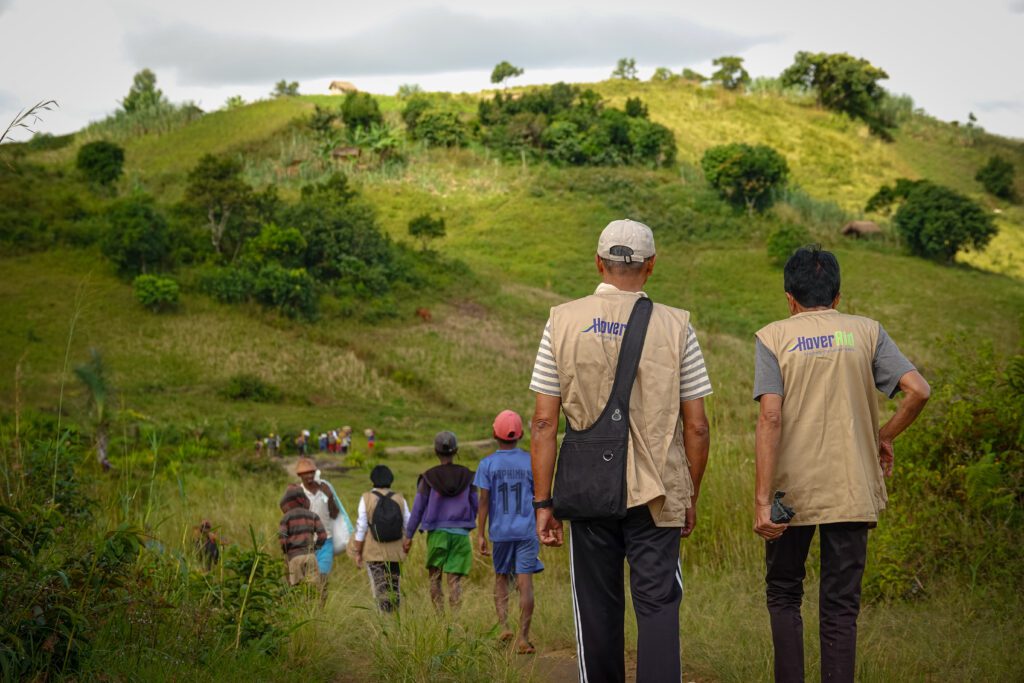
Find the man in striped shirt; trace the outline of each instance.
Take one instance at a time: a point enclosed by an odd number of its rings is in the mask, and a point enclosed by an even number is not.
[[[627,517],[572,521],[570,529],[570,565],[580,681],[624,681],[624,559],[630,565],[630,587],[638,625],[637,682],[680,681],[679,634],[679,606],[682,595],[682,574],[679,559],[680,538],[690,536],[696,525],[696,506],[710,442],[703,398],[713,392],[688,312],[656,303],[650,318],[629,406],[630,439],[626,462]],[[620,347],[630,313],[655,265],[654,235],[646,225],[628,220],[610,222],[600,236],[594,264],[603,281],[592,295],[552,308],[540,345],[530,387],[536,395],[531,446],[537,533],[544,545],[561,546],[563,538],[562,523],[552,515],[552,486],[560,409],[574,430],[585,430],[596,422],[611,394]]]

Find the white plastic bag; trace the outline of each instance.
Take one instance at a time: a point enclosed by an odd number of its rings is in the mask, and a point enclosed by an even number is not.
[[[348,543],[354,531],[354,526],[348,514],[336,493],[332,485],[328,482],[321,479],[319,470],[317,470],[315,479],[320,483],[325,485],[329,488],[339,510],[338,516],[331,521],[332,525],[332,534],[333,554],[338,555],[346,552]]]

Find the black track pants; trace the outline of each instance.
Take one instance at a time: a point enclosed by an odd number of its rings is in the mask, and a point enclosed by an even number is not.
[[[629,509],[625,520],[573,521],[570,526],[570,562],[580,681],[584,683],[620,682],[625,680],[624,651],[624,558],[630,564],[630,587],[638,625],[637,683],[678,683],[681,679],[679,624],[679,607],[682,596],[682,579],[679,561],[680,528],[676,527],[656,527],[646,505]]]
[[[857,622],[867,545],[868,524],[859,522],[825,524],[819,525],[821,558],[819,609],[821,661],[821,681],[853,683],[855,674]],[[766,565],[767,603],[770,616],[775,658],[774,670],[777,683],[803,682],[804,678],[803,634],[801,612],[806,559],[816,526],[789,527],[776,542],[766,542]]]

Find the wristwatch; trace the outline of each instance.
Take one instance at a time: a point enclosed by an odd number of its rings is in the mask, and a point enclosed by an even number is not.
[[[542,500],[534,500],[532,503],[534,510],[545,508],[551,508],[553,504],[553,500],[550,496],[549,498]]]

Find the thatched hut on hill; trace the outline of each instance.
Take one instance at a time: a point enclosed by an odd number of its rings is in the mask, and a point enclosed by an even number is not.
[[[358,89],[351,82],[338,80],[333,80],[329,86],[329,92],[332,94],[340,94],[342,95],[350,93],[358,92]]]

